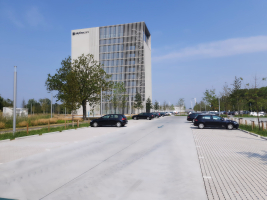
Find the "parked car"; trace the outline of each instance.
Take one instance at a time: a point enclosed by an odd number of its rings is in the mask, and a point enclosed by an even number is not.
[[[250,116],[265,116],[265,113],[263,112],[259,112],[257,115],[257,112],[252,112],[251,111]]]
[[[95,119],[90,122],[90,126],[93,127],[106,126],[115,126],[119,127],[124,126],[128,123],[127,117],[125,115],[119,114],[107,114],[109,115],[105,115],[97,119]]]
[[[150,120],[155,117],[154,116],[152,113],[140,113],[140,114],[132,116],[132,119],[136,120],[141,119],[145,119]]]
[[[191,121],[194,122],[194,119],[200,114],[202,113],[191,113],[193,114],[189,114],[187,117],[187,121]]]
[[[162,117],[166,116],[166,113],[164,112],[160,112],[160,113]]]
[[[171,113],[170,112],[166,112],[165,116],[166,115],[167,116],[171,116]]]
[[[161,116],[159,112],[152,112],[152,114],[156,117],[154,118],[159,118]]]
[[[238,129],[239,125],[236,121],[228,120],[216,115],[204,114],[206,115],[201,114],[197,116],[194,121],[194,126],[198,126],[199,129],[202,129],[206,127],[213,127],[222,128],[226,128],[230,130],[231,130],[234,128]]]

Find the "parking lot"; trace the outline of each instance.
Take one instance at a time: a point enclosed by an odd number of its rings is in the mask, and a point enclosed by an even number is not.
[[[238,130],[216,129],[209,129],[209,128],[201,130],[191,125],[192,132],[195,142],[197,152],[208,199],[267,199],[267,177],[266,173],[267,169],[267,141],[258,137],[256,137]]]
[[[198,200],[215,199],[267,199],[267,141],[245,133],[238,130],[216,129],[207,128],[199,129],[186,120],[184,116],[177,117],[172,116],[151,120],[130,120],[126,127],[108,127],[86,128],[42,135],[12,141],[0,142],[0,198],[27,199],[142,199],[182,199]]]

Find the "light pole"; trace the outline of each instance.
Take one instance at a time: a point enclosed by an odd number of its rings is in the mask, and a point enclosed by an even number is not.
[[[13,137],[16,131],[16,107],[17,91],[17,66],[14,66],[14,83],[13,98]]]
[[[47,92],[50,93],[51,93],[51,119],[52,117],[52,92]]]
[[[102,87],[101,90],[101,97],[100,110],[100,114],[102,118]]]

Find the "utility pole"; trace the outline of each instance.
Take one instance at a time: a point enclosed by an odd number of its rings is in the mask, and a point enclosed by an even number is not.
[[[220,98],[218,98],[219,100],[219,117],[220,115]]]
[[[131,115],[131,111],[132,113],[131,106],[131,96],[129,96],[129,101],[130,113],[130,117]]]
[[[14,83],[13,98],[13,137],[16,131],[16,107],[17,91],[17,66],[14,66]]]
[[[52,117],[52,91],[51,93],[51,119]]]
[[[101,89],[101,101],[100,105],[101,109],[100,107],[100,114],[102,118],[102,87]]]

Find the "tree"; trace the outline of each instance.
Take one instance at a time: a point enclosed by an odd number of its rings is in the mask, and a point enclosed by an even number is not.
[[[134,108],[138,109],[138,113],[139,111],[139,110],[143,108],[143,105],[142,98],[141,94],[137,92],[135,96],[134,107]]]
[[[214,109],[218,108],[218,102],[217,97],[215,93],[215,89],[209,89],[211,90],[206,90],[204,93],[204,95],[203,100],[208,103],[211,107],[212,110],[216,110]]]
[[[236,106],[238,110],[239,113],[240,109],[240,95],[241,95],[240,92],[242,81],[243,79],[241,77],[237,78],[236,75],[233,83],[232,85],[233,87],[231,90],[231,94],[230,96],[234,106]]]
[[[41,108],[44,114],[46,112],[48,107],[51,103],[51,101],[47,98],[43,98],[45,99],[39,99],[39,100],[41,107]]]
[[[250,83],[246,84],[247,88],[246,92],[246,96],[248,100],[253,106],[257,113],[258,125],[260,130],[260,126],[259,113],[260,109],[266,102],[264,97],[262,96],[260,96],[259,82],[259,78],[255,76],[253,82],[255,83],[253,83],[250,88]],[[262,80],[266,80],[264,77]]]
[[[172,103],[169,108],[171,111],[175,110],[174,105]]]
[[[101,96],[101,87],[103,91],[109,91],[112,87],[113,82],[108,80],[111,76],[106,73],[102,68],[102,65],[98,61],[94,60],[94,56],[91,54],[86,55],[82,54],[79,58],[71,60],[71,56],[67,58],[61,62],[62,68],[58,69],[56,74],[52,77],[49,73],[45,84],[48,91],[57,90],[58,92],[56,95],[58,101],[60,101],[69,106],[76,109],[78,106],[82,105],[83,109],[83,119],[86,119],[86,102],[89,102],[89,105],[94,108],[100,102]],[[71,86],[71,91],[75,91],[76,97],[71,94],[64,85],[68,85]],[[67,78],[75,81],[67,83]],[[71,73],[70,77],[66,77]]]
[[[226,82],[225,83],[223,86],[222,92],[220,92],[221,99],[221,103],[223,106],[225,111],[228,111],[230,107],[229,103],[230,105],[229,97],[231,93],[231,90]]]
[[[185,102],[184,98],[180,98],[178,101],[177,105],[179,108],[181,113],[181,108],[184,107],[184,102]]]
[[[24,108],[26,107],[26,103],[24,98],[23,98],[22,102],[22,106],[21,104],[22,108]]]
[[[163,106],[162,106],[164,111],[166,111],[166,110],[168,106],[166,101],[163,102]]]
[[[159,110],[159,103],[156,99],[154,105],[154,110]]]
[[[149,96],[148,99],[146,101],[146,111],[148,114],[153,107],[152,102]]]
[[[3,108],[4,100],[1,96],[0,94],[0,110],[3,111]]]
[[[126,88],[125,90],[124,83],[122,82],[116,82],[118,83],[114,83],[112,92],[112,96],[111,101],[113,105],[113,107],[115,111],[115,113],[117,112],[117,108],[119,107],[123,107],[121,108],[124,109],[126,104],[127,96],[125,96]]]

